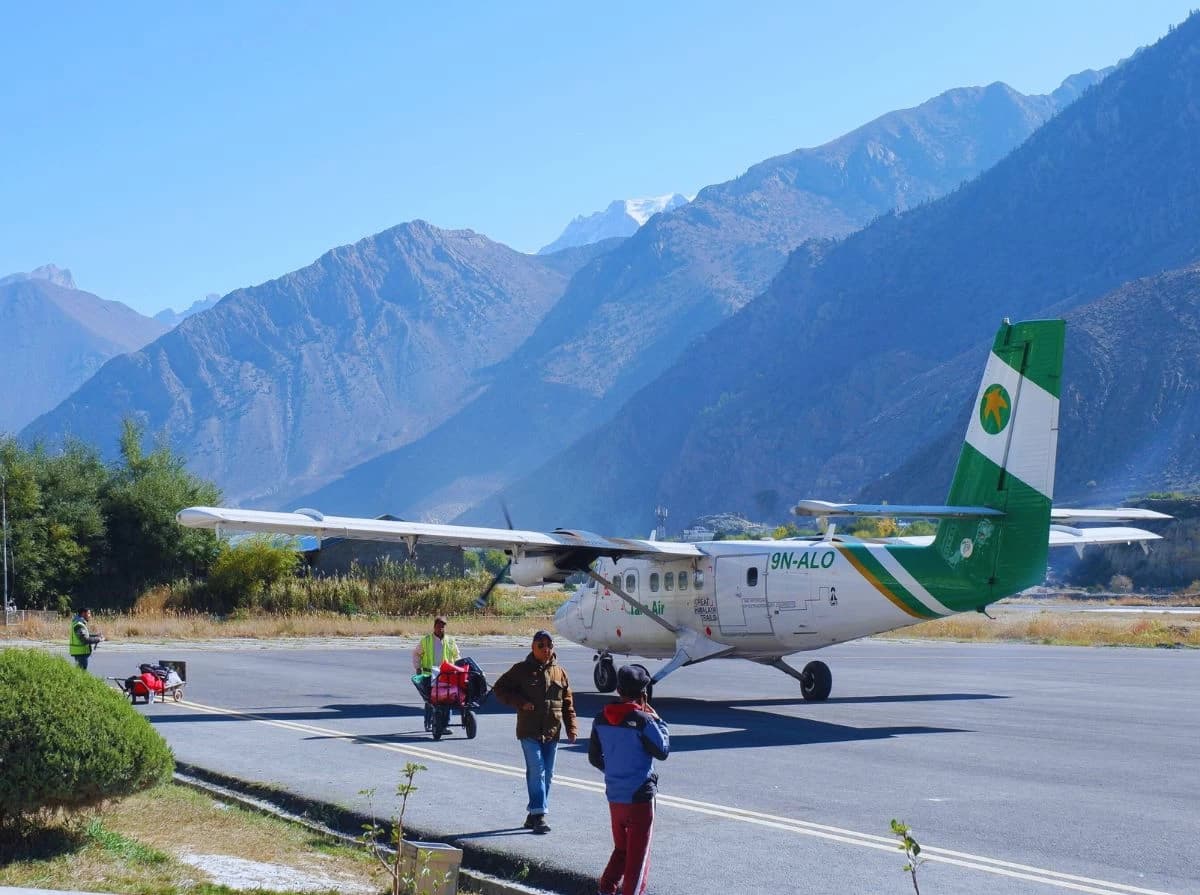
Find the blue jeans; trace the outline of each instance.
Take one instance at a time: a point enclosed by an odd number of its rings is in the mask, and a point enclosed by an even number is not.
[[[531,738],[523,738],[519,740],[523,751],[526,769],[526,778],[529,800],[527,810],[528,814],[539,815],[548,813],[548,797],[551,786],[558,744],[557,740],[546,742]]]

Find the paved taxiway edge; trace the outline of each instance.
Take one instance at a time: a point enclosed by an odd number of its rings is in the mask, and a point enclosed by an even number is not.
[[[238,779],[216,771],[176,761],[175,781],[259,812],[271,814],[349,842],[356,842],[365,824],[384,822],[379,819],[338,806],[301,796],[276,787]],[[591,895],[596,889],[596,879],[561,867],[534,863],[507,854],[501,850],[483,847],[473,840],[449,838],[432,834],[410,824],[405,824],[406,838],[427,841],[441,841],[463,850],[461,875],[471,888],[484,895]],[[526,879],[528,884],[513,882],[513,878]]]

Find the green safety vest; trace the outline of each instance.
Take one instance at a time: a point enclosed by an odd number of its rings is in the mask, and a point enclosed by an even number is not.
[[[421,645],[422,649],[421,670],[425,673],[432,673],[434,660],[434,644],[435,638],[433,634],[427,634],[422,638]],[[459,658],[459,652],[454,639],[447,634],[443,639],[443,660],[453,663]]]
[[[79,629],[81,625],[86,631],[87,627],[86,620],[77,615],[72,621],[70,627],[69,654],[73,656],[82,655],[90,655],[92,651],[92,646],[84,640]]]

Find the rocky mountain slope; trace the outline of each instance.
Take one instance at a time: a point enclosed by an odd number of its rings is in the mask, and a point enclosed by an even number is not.
[[[105,300],[76,288],[70,272],[48,265],[27,274],[13,274],[0,279],[0,383],[4,383],[0,404],[0,433],[14,434],[30,421],[56,405],[89,378],[110,358],[141,347],[165,331],[165,327],[118,302]]]

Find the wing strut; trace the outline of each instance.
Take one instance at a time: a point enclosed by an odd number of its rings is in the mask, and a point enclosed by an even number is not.
[[[664,628],[678,637],[680,628],[667,621],[660,615],[654,612],[650,608],[627,593],[617,585],[603,577],[590,568],[582,570],[591,578],[618,595],[621,599]]]
[[[676,652],[673,658],[652,676],[652,682],[657,683],[680,667],[718,657],[732,652],[734,648],[714,641],[692,628],[674,625],[626,592],[618,586],[589,568],[583,570],[589,577],[615,593],[624,601],[661,626],[675,635]]]

